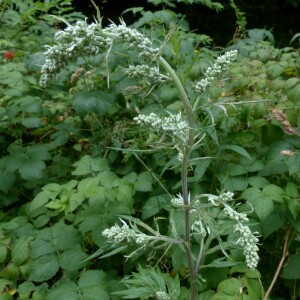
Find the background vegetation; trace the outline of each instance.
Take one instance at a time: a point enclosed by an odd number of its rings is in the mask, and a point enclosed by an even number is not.
[[[100,232],[116,223],[118,215],[133,215],[152,225],[156,217],[167,215],[168,204],[165,193],[154,178],[153,173],[175,195],[178,191],[178,169],[172,168],[176,152],[163,153],[159,152],[144,153],[139,156],[140,160],[129,151],[118,151],[119,148],[144,148],[152,139],[131,121],[140,110],[145,113],[166,108],[172,110],[179,105],[176,92],[171,88],[162,86],[147,98],[122,93],[125,87],[135,85],[134,81],[124,78],[119,66],[127,61],[127,57],[116,54],[110,62],[110,86],[108,90],[105,64],[97,56],[89,61],[80,60],[65,71],[46,90],[39,87],[40,67],[43,62],[44,44],[52,44],[54,32],[63,28],[64,24],[50,15],[62,16],[70,22],[84,18],[84,14],[73,11],[70,0],[41,1],[0,1],[0,62],[0,207],[0,299],[71,299],[121,299],[112,293],[125,288],[119,279],[136,271],[138,265],[151,267],[162,254],[160,250],[145,253],[125,261],[121,254],[112,258],[85,260],[106,242]],[[237,27],[227,45],[237,48],[240,54],[238,61],[231,66],[226,82],[212,86],[209,92],[215,126],[199,153],[210,158],[195,167],[194,173],[190,173],[190,186],[193,193],[213,192],[224,189],[233,191],[239,200],[248,200],[255,208],[251,217],[261,238],[259,273],[246,270],[243,266],[206,268],[201,275],[201,299],[238,299],[237,286],[243,286],[244,299],[259,299],[262,289],[267,290],[277,270],[281,271],[269,299],[300,299],[300,209],[299,200],[300,162],[299,99],[300,91],[299,68],[299,34],[295,33],[290,45],[278,48],[272,32],[265,29],[247,29],[247,20],[242,10],[235,6]],[[164,53],[184,78],[188,76],[193,80],[202,76],[203,71],[218,54],[220,49],[213,48],[214,40],[207,35],[191,32],[187,21],[183,20],[179,31],[173,36]],[[178,23],[182,16],[176,12],[177,1],[164,1],[165,9],[147,11],[141,7],[130,10],[138,16],[132,25],[158,40],[164,40],[171,22]],[[179,254],[174,251],[160,261],[159,267],[174,278],[177,274],[182,281],[186,280],[186,267]],[[221,9],[220,3],[199,0],[210,9]],[[217,105],[226,104],[227,116]],[[199,117],[208,122],[203,111],[199,111]],[[300,4],[296,1],[285,1],[296,6]],[[197,1],[182,1],[188,5]],[[230,150],[226,145],[235,145]],[[148,169],[141,162],[146,162]]]

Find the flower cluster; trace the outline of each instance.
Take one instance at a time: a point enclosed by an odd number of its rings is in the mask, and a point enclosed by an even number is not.
[[[119,25],[117,25],[113,23],[109,26],[107,28],[103,29],[103,33],[113,37],[121,39],[123,43],[124,42],[128,43],[130,48],[135,48],[140,52],[140,56],[144,58],[146,61],[150,59],[154,59],[155,57],[159,52],[159,48],[153,48],[152,46],[152,42],[146,37],[138,31],[136,29],[132,29],[126,26],[127,25],[123,22]]]
[[[184,201],[182,195],[179,193],[177,196],[177,197],[171,199],[171,202],[173,206],[179,208],[179,207],[183,207],[184,205]]]
[[[123,220],[120,221],[124,224],[121,227],[117,224],[108,229],[105,229],[102,233],[102,235],[106,237],[109,240],[114,242],[115,243],[119,243],[124,241],[127,242],[134,242],[138,244],[143,244],[147,243],[148,239],[148,235],[141,233],[136,233],[135,230],[131,229]]]
[[[199,93],[203,93],[214,80],[221,77],[222,73],[226,72],[227,71],[229,66],[232,62],[236,60],[237,56],[237,50],[227,51],[224,55],[218,57],[216,61],[212,66],[207,68],[204,74],[205,78],[197,82],[194,86],[195,91]]]
[[[138,66],[131,65],[127,68],[124,71],[124,75],[130,78],[143,79],[148,79],[155,82],[157,81],[162,82],[164,82],[169,79],[169,77],[162,74],[160,74],[159,69],[156,67],[151,67],[148,65],[143,65],[145,64],[141,65],[136,65]]]
[[[210,233],[210,231],[208,227],[207,226],[207,231],[204,227],[201,220],[200,219],[198,220],[194,221],[191,227],[191,230],[199,233],[203,236],[203,239],[207,234],[207,232]]]
[[[149,115],[145,115],[141,114],[133,119],[140,125],[150,127],[158,132],[162,132],[170,135],[174,137],[185,138],[187,135],[189,127],[187,122],[183,119],[181,113],[176,114],[176,115],[169,113],[169,117],[167,117],[161,118],[154,113],[150,113]]]
[[[239,223],[235,226],[234,231],[239,233],[240,237],[237,243],[244,247],[244,251],[243,252],[245,256],[247,265],[250,268],[256,268],[259,260],[258,251],[259,250],[257,244],[259,240],[258,241],[257,235],[256,237],[257,232],[252,233],[248,226],[241,224],[241,222],[237,222]]]
[[[171,299],[170,295],[165,292],[161,291],[157,291],[159,292],[156,292],[156,299],[161,300],[171,300]]]
[[[89,56],[98,54],[102,50],[106,50],[112,45],[112,40],[108,37],[102,36],[102,29],[98,23],[93,23],[89,25],[83,21],[78,21],[72,26],[68,26],[64,31],[58,31],[55,35],[55,40],[57,44],[53,46],[45,46],[49,49],[45,53],[46,59],[41,71],[40,86],[45,87],[48,83],[48,82],[56,76],[70,61],[75,61],[80,56]]]
[[[210,202],[214,205],[217,206],[224,203],[225,201],[225,203],[232,200],[234,195],[233,193],[228,191],[228,192],[223,193],[217,196],[213,195],[209,195],[208,200]]]
[[[236,211],[230,206],[225,202],[231,201],[234,195],[234,194],[230,192],[226,192],[218,196],[213,195],[209,195],[208,200],[210,202],[215,206],[222,206],[224,207],[223,211],[225,215],[236,222],[234,229],[235,232],[239,233],[240,237],[237,242],[240,245],[244,248],[243,251],[246,259],[246,263],[249,268],[254,268],[257,266],[259,259],[258,252],[259,248],[258,248],[257,244],[259,240],[256,236],[257,232],[252,233],[248,226],[242,224],[246,222],[250,221],[245,213],[240,213]]]

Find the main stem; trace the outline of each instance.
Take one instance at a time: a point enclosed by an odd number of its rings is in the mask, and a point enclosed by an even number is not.
[[[188,176],[188,168],[189,158],[192,148],[194,144],[195,132],[195,123],[193,111],[189,99],[183,86],[180,80],[175,72],[165,59],[162,57],[160,57],[160,62],[167,71],[169,76],[172,78],[176,88],[178,89],[180,97],[183,102],[189,126],[188,136],[184,148],[181,169],[182,195],[184,203],[185,211],[185,228],[184,245],[190,276],[190,280],[191,300],[195,300],[197,295],[196,284],[196,277],[194,271],[194,267],[191,248],[190,237],[190,211],[189,194],[187,178]]]

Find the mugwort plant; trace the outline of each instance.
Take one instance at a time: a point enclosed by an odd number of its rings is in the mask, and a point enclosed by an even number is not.
[[[45,62],[41,69],[40,85],[45,88],[70,62],[76,62],[78,58],[94,56],[101,54],[109,68],[110,53],[118,53],[118,44],[131,53],[135,53],[136,60],[129,65],[124,67],[124,76],[145,82],[150,85],[171,85],[177,89],[183,109],[176,112],[166,111],[161,116],[153,112],[149,114],[140,114],[134,118],[134,122],[142,128],[146,128],[151,133],[160,137],[164,137],[171,147],[177,151],[177,162],[180,167],[181,181],[181,192],[174,196],[170,194],[169,211],[169,235],[160,234],[158,223],[155,229],[137,218],[126,216],[120,216],[118,224],[104,230],[102,234],[107,240],[106,250],[112,251],[102,255],[107,256],[123,251],[129,245],[136,244],[137,248],[127,255],[127,259],[139,252],[157,245],[167,245],[180,248],[184,252],[189,280],[189,291],[187,297],[193,300],[197,298],[199,285],[199,278],[205,255],[209,253],[212,240],[218,240],[219,246],[214,245],[212,252],[217,250],[223,252],[224,256],[219,262],[226,258],[229,267],[237,262],[230,262],[230,256],[226,250],[235,249],[242,249],[247,267],[253,270],[258,264],[258,233],[251,231],[248,224],[249,220],[246,212],[238,212],[238,206],[233,199],[234,195],[231,191],[222,191],[217,194],[202,194],[191,197],[188,179],[189,174],[193,168],[194,161],[193,152],[201,147],[201,143],[205,137],[206,128],[202,125],[197,113],[207,96],[206,92],[213,82],[220,79],[237,58],[238,54],[237,50],[231,50],[218,57],[203,73],[203,77],[192,83],[192,90],[187,88],[173,67],[164,57],[164,50],[168,41],[163,41],[160,47],[156,47],[152,41],[142,33],[135,29],[129,27],[121,20],[119,25],[113,23],[103,29],[100,18],[90,25],[85,21],[79,21],[74,24],[67,24],[67,28],[55,34],[55,44],[47,47],[45,54],[46,58]],[[147,272],[140,267],[139,273],[124,279],[124,284],[128,289],[118,293],[128,299],[151,297],[157,299],[179,299],[181,293],[179,277],[171,278],[157,269]],[[174,212],[182,212],[184,229],[183,234],[179,233],[173,218]],[[231,224],[233,230],[227,234],[228,240],[224,243],[224,229],[221,224]]]

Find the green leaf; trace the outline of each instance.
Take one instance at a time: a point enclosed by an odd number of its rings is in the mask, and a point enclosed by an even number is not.
[[[20,237],[16,242],[13,248],[12,253],[12,261],[17,265],[21,265],[29,256],[29,242],[33,239],[30,237]]]
[[[52,192],[45,190],[36,195],[32,201],[30,205],[30,212],[32,212],[42,206],[49,202],[49,201],[57,196],[58,192]]]
[[[56,299],[65,300],[81,300],[82,298],[83,297],[79,296],[78,289],[77,285],[72,281],[68,280],[64,280],[66,281],[61,281],[57,284],[52,286],[45,299],[46,300],[52,300]]]
[[[300,255],[299,255],[294,254],[290,255],[287,261],[284,266],[283,271],[281,275],[281,277],[287,279],[291,279],[295,280],[300,279]]]
[[[46,167],[46,165],[43,161],[35,160],[28,160],[23,163],[22,166],[19,167],[19,171],[22,178],[26,180],[35,180],[39,179],[43,176],[43,172]]]
[[[49,280],[53,277],[55,276],[59,269],[59,265],[57,260],[57,256],[53,254],[48,254],[50,255],[45,255],[38,258],[32,262],[31,267],[31,271],[29,276],[29,280],[37,282],[41,282]]]
[[[163,208],[167,206],[168,203],[170,203],[170,199],[169,195],[157,195],[159,196],[154,196],[148,199],[143,207],[142,212],[142,219],[146,219],[155,215]]]
[[[153,178],[150,172],[146,171],[138,175],[137,180],[135,183],[135,189],[138,191],[145,192],[152,191]]]
[[[80,245],[73,245],[73,248],[69,249],[68,249],[62,253],[59,257],[59,264],[62,269],[69,271],[74,271],[84,267],[87,264],[83,264],[83,260],[87,259],[88,255],[82,251]]]
[[[75,170],[72,173],[72,175],[80,176],[90,174],[94,172],[99,172],[103,171],[108,170],[108,163],[106,159],[95,159],[90,156],[86,155],[81,158],[78,162],[74,163]]]
[[[103,288],[104,289],[108,289],[108,285],[106,273],[104,271],[98,270],[87,270],[89,271],[84,271],[80,276],[78,283],[78,288],[82,290],[93,287],[99,286]]]
[[[35,260],[42,256],[44,256],[50,254],[54,254],[56,250],[54,245],[51,240],[49,240],[43,239],[43,232],[46,232],[44,231],[40,231],[38,238],[31,242],[30,247],[30,257]]]
[[[265,177],[259,176],[251,176],[253,177],[249,177],[248,180],[249,184],[253,187],[259,188],[263,188],[265,186],[269,184],[269,182]]]
[[[218,293],[221,293],[225,295],[231,296],[235,296],[240,293],[239,292],[242,285],[241,281],[235,278],[231,278],[223,281],[218,285],[217,289]]]
[[[26,281],[22,283],[17,287],[18,295],[19,299],[22,300],[30,299],[30,295],[33,290],[34,292],[35,286],[31,281]]]
[[[252,160],[252,158],[246,150],[239,146],[235,145],[221,145],[220,148],[222,150],[231,150],[250,160]]]
[[[270,185],[265,186],[262,191],[263,197],[274,201],[281,202],[282,204],[283,200],[284,190],[282,189],[278,186],[273,184],[268,184]]]
[[[194,179],[198,181],[202,178],[205,172],[209,166],[212,160],[211,158],[204,158],[206,159],[202,159],[198,162],[196,164],[194,176]]]
[[[80,232],[71,225],[67,225],[62,222],[58,222],[52,227],[53,237],[53,242],[59,250],[63,251],[74,247],[74,245],[79,244],[81,239]]]
[[[29,117],[22,120],[22,125],[28,128],[37,128],[41,126],[42,126],[42,122],[40,118],[36,117]]]
[[[10,172],[6,170],[0,170],[0,191],[7,193],[13,186],[15,182],[16,178],[15,174]]]

